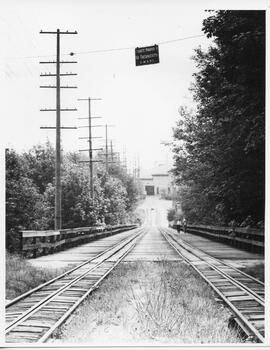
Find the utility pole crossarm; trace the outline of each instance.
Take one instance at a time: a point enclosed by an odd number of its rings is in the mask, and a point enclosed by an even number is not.
[[[78,34],[78,32],[76,31],[59,31],[61,30],[53,31],[44,31],[40,30],[40,34]]]
[[[56,77],[56,74],[50,73],[46,74],[48,73],[42,73],[41,72],[40,77]],[[76,76],[79,74],[75,73],[61,73],[60,76]]]
[[[77,128],[86,128],[90,127],[87,125],[85,126],[80,126]],[[92,127],[103,127],[103,125],[92,125]]]
[[[113,155],[115,155],[119,154],[119,152],[113,152]],[[106,154],[101,154],[104,156]],[[105,145],[104,147],[101,149],[104,149]],[[111,152],[110,153],[111,155]]]
[[[57,86],[54,86],[49,85],[45,86],[40,86],[40,88],[58,88]],[[59,88],[62,89],[65,88],[77,88],[77,86],[60,86]]]
[[[92,152],[94,150],[103,150],[103,148],[92,148]],[[78,151],[82,152],[85,151],[89,151],[89,149],[81,149]]]
[[[107,128],[109,127],[113,127],[116,125],[110,125],[106,124],[105,127],[105,151],[106,167],[106,173],[108,173],[108,163],[109,165],[108,156],[108,133]]]
[[[57,64],[57,61],[40,61],[39,64]],[[78,63],[77,61],[59,61],[59,64],[69,64]]]
[[[41,112],[46,112],[44,111],[48,112],[53,111],[57,111],[57,109],[40,109]],[[75,108],[70,109],[66,108],[64,109],[60,109],[60,111],[77,111],[77,109]]]
[[[39,110],[43,112],[52,111],[56,112],[56,127],[45,126],[40,129],[56,129],[56,144],[55,151],[56,149],[55,164],[55,213],[54,226],[55,230],[60,230],[62,225],[61,204],[61,140],[61,129],[77,129],[77,127],[69,126],[61,126],[61,111],[77,111],[76,107],[73,109],[65,108],[61,109],[60,97],[60,93],[61,89],[78,88],[75,86],[61,86],[60,81],[61,76],[78,75],[75,73],[60,73],[60,64],[65,63],[77,63],[77,61],[60,61],[60,39],[61,35],[68,34],[77,34],[77,31],[60,31],[60,28],[55,31],[40,31],[40,34],[56,34],[56,60],[50,61],[40,61],[40,64],[56,64],[56,74],[52,73],[40,74],[41,77],[47,77],[47,76],[56,78],[55,85],[43,85],[39,88],[52,88],[56,89],[56,108],[44,109]]]
[[[89,98],[81,98],[77,100],[80,101],[88,101],[88,118],[77,118],[80,119],[88,119],[88,125],[86,126],[80,126],[77,128],[88,128],[89,132],[89,138],[88,136],[87,140],[89,143],[89,149],[84,149],[79,151],[88,151],[89,153],[89,165],[90,185],[90,193],[92,200],[94,196],[93,176],[93,162],[95,162],[95,160],[93,160],[93,151],[96,150],[103,150],[99,148],[93,150],[92,143],[92,138],[93,140],[92,133],[92,127],[96,127],[99,125],[96,125],[92,126],[92,119],[100,118],[102,117],[92,117],[91,114],[91,101],[97,100],[101,100],[101,98],[93,98],[87,97]]]
[[[84,161],[78,161],[81,163],[91,163],[98,162],[103,163],[103,161],[101,160],[90,160],[92,161],[86,160],[82,160]]]
[[[77,127],[75,126],[61,126],[60,129],[77,129]],[[41,125],[40,129],[57,129],[57,127],[44,126],[42,127]]]
[[[89,117],[83,117],[81,118],[76,118],[80,120],[86,119],[89,119]],[[98,119],[103,117],[91,117],[91,119]]]

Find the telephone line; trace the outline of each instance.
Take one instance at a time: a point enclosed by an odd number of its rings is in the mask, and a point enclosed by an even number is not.
[[[130,47],[111,48],[105,49],[101,49],[85,51],[74,52],[62,54],[62,56],[85,55],[84,54],[104,53],[108,52],[121,51],[134,49],[138,46],[128,46]],[[156,42],[157,45],[164,45],[168,44],[182,41],[201,37],[206,37],[204,36],[206,35],[202,34],[201,35],[197,35],[180,38],[164,41]],[[21,59],[31,59],[47,57],[55,57],[55,54],[51,54],[49,55],[42,55],[32,56],[12,57],[8,57],[5,59],[14,59],[12,60]],[[64,61],[59,63],[78,63],[75,61],[71,61],[67,62]],[[46,62],[41,62],[40,61],[41,64]],[[54,63],[52,62],[47,62],[48,63]],[[145,45],[140,45],[143,46],[147,46]]]
[[[84,51],[71,53],[68,55],[81,55],[86,54],[101,53],[117,51],[129,50],[134,49],[138,46],[129,46],[131,47],[113,48],[96,50]],[[196,35],[194,36],[193,36],[181,38],[170,40],[158,42],[155,44],[159,45],[162,45],[176,42],[190,39],[199,37],[203,37],[205,35]],[[148,46],[146,45],[140,45],[143,46]]]

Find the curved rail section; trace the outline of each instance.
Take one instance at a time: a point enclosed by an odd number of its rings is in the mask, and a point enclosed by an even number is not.
[[[6,343],[44,343],[52,334],[72,313],[82,302],[134,247],[137,240],[144,232],[144,228],[134,229],[128,238],[122,240],[100,254],[59,276],[11,301],[6,307]]]
[[[264,342],[264,284],[260,281],[235,268],[230,265],[210,256],[201,250],[195,248],[183,241],[174,237],[174,231],[170,229],[159,229],[168,242],[186,262],[194,268],[201,276],[215,291],[230,308],[236,316],[236,320],[239,325],[247,335],[249,340],[253,340],[259,342]]]

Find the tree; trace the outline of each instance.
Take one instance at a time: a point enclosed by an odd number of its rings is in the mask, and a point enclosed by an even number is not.
[[[48,141],[45,146],[41,145],[37,145],[32,147],[29,151],[24,153],[22,156],[22,158],[26,165],[26,174],[28,178],[30,178],[37,187],[40,193],[44,192],[48,184],[54,182],[55,172],[55,151],[52,145]]]
[[[170,208],[167,213],[167,220],[170,222],[174,220],[175,218],[176,212],[174,208]]]
[[[123,184],[119,179],[113,177],[108,174],[104,173],[101,178],[101,186],[104,191],[104,199],[101,213],[102,212],[104,217],[105,223],[112,225],[119,224],[125,221],[125,217],[127,213],[127,207],[126,203],[127,199],[127,193],[126,189]]]
[[[178,178],[178,182],[188,184],[190,189],[183,194],[187,207],[193,199],[193,215],[195,219],[211,222],[215,221],[226,223],[233,219],[241,221],[250,214],[255,220],[263,220],[264,212],[264,121],[265,110],[264,106],[265,92],[265,11],[218,11],[203,21],[203,29],[207,36],[214,38],[214,44],[207,52],[197,49],[194,58],[199,72],[194,74],[195,82],[192,88],[194,98],[197,103],[197,110],[193,113],[181,108],[181,118],[176,127],[174,133],[175,139],[181,142],[175,148],[175,173]]]
[[[63,227],[70,227],[91,226],[100,220],[100,213],[103,201],[104,201],[103,194],[103,189],[101,188],[99,179],[96,177],[93,178],[94,190],[94,200],[90,196],[89,169],[78,164],[78,158],[73,156],[68,155],[64,160],[64,168],[62,180],[62,221]]]
[[[17,153],[13,150],[6,149],[6,231],[22,229],[36,229],[36,220],[38,216],[40,201],[41,203],[41,197],[33,181],[25,176],[26,172],[26,165]]]
[[[79,154],[74,151],[63,155],[61,183],[62,187],[61,205],[62,209],[62,228],[68,228],[90,226],[105,220],[106,224],[118,224],[130,219],[136,197],[136,187],[131,180],[120,168],[115,175],[106,173],[104,168],[99,169],[98,175],[93,177],[94,189],[94,198],[90,197],[89,168],[79,164]],[[47,142],[46,146],[38,145],[21,155],[12,150],[6,150],[6,194],[7,232],[12,234],[20,229],[32,230],[54,229],[55,185],[54,181],[55,153],[51,145]]]
[[[140,191],[140,190],[133,177],[128,174],[127,173],[125,169],[119,165],[109,166],[109,173],[111,176],[120,180],[125,188],[127,193],[126,200],[126,208],[129,212],[129,210],[133,210],[137,202]]]

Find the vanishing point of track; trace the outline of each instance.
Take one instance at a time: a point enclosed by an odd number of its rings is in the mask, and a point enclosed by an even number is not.
[[[130,231],[131,235],[117,243],[103,252],[59,276],[16,298],[6,305],[6,343],[44,343],[52,334],[72,313],[83,301],[98,285],[119,263],[134,247],[138,238],[145,232],[145,228],[140,228]]]
[[[264,342],[264,283],[232,266],[218,259],[212,257],[201,250],[192,246],[176,237],[174,229],[159,229],[168,242],[186,262],[194,268],[215,291],[219,296],[230,308],[236,316],[235,320],[247,335],[249,340],[260,342]]]

